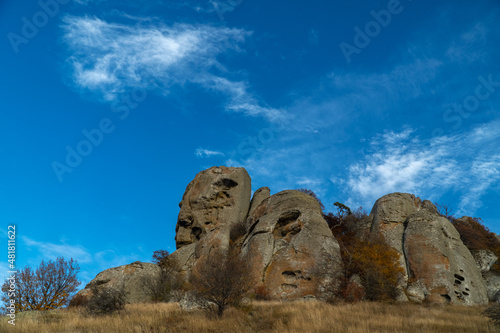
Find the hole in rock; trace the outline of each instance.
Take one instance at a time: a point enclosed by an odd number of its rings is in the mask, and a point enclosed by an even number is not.
[[[293,210],[284,213],[280,216],[276,225],[276,228],[278,228],[288,224],[298,219],[301,213],[297,210]]]
[[[466,280],[465,279],[463,276],[456,274],[454,274],[454,277],[459,280],[462,281]]]
[[[238,184],[238,183],[230,179],[221,179],[215,183],[216,186],[230,188],[236,187]]]
[[[192,222],[191,221],[181,220],[180,222],[179,220],[179,225],[183,227],[187,227],[191,226]]]
[[[202,234],[202,229],[198,227],[194,227],[193,229],[192,227],[192,232],[195,237],[199,240],[200,238],[201,232]]]
[[[282,275],[286,277],[294,277],[297,275],[292,271],[284,271],[283,273],[282,271]]]
[[[447,294],[442,294],[441,297],[443,297],[448,303],[451,302],[451,297]]]

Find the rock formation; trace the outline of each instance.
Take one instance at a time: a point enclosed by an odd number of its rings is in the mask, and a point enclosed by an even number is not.
[[[401,289],[411,301],[421,301],[426,300],[437,303],[481,304],[488,303],[486,288],[480,272],[472,255],[463,243],[455,227],[444,217],[438,214],[436,207],[430,202],[406,193],[391,193],[377,200],[370,215],[372,221],[370,233],[375,234],[379,233],[384,237],[388,244],[400,253],[400,264],[405,271],[404,282]],[[403,293],[400,298],[405,299]]]
[[[169,257],[177,262],[181,275],[187,282],[193,269],[207,261],[211,256],[227,254],[230,247],[237,248],[242,259],[249,264],[253,290],[258,287],[267,291],[271,299],[286,300],[327,296],[328,288],[336,283],[343,267],[339,246],[322,214],[318,201],[310,195],[298,191],[288,190],[271,195],[267,186],[256,190],[251,200],[251,179],[244,168],[213,167],[199,173],[187,187],[181,201],[175,236],[177,250]],[[399,263],[405,273],[400,285],[400,301],[406,301],[463,304],[487,304],[488,299],[500,301],[500,276],[489,270],[498,258],[490,253],[485,252],[471,253],[463,243],[453,224],[440,214],[431,202],[406,193],[393,193],[384,196],[376,201],[370,214],[349,227],[360,238],[382,236],[389,245],[399,253]],[[143,301],[139,281],[144,274],[151,274],[160,270],[154,264],[135,263],[103,271],[79,294],[87,296],[91,284],[114,285],[124,283],[129,292],[129,302]],[[233,238],[235,227],[240,231]]]
[[[335,272],[342,273],[342,265],[339,246],[322,215],[321,209],[318,201],[309,195],[298,191],[284,191],[263,199],[259,198],[262,192],[255,192],[253,203],[260,201],[246,221],[249,229],[242,246],[241,254],[246,261],[250,263],[253,282],[255,286],[263,285],[270,293],[271,298],[280,299],[296,299],[310,295],[318,295],[317,286],[325,285],[332,279],[337,279]],[[326,274],[334,271],[334,275]]]
[[[250,207],[251,181],[247,171],[243,168],[221,167],[213,167],[197,174],[194,180],[190,182],[186,189],[180,204],[180,211],[176,227],[176,245],[178,250],[173,253],[172,257],[181,267],[187,278],[195,265],[200,262],[207,261],[212,252],[216,255],[227,252],[229,248],[230,234],[232,227],[245,222]]]
[[[75,295],[74,299],[79,299],[79,302],[85,303],[92,294],[91,287],[96,286],[100,289],[103,288],[119,289],[123,287],[126,294],[126,303],[134,303],[149,302],[150,298],[144,287],[143,281],[150,277],[156,277],[160,271],[160,267],[155,264],[136,261],[130,264],[108,269],[99,273],[94,279]]]

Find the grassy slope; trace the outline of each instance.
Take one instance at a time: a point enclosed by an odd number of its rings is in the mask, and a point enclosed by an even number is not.
[[[75,309],[64,309],[35,314],[21,314],[17,316],[15,328],[7,323],[7,318],[2,318],[0,325],[0,332],[34,333],[81,332],[103,333],[122,332],[152,333],[161,332],[313,332],[365,332],[369,333],[378,332],[437,332],[441,333],[452,332],[497,332],[484,316],[480,314],[485,307],[439,306],[427,306],[411,304],[394,304],[366,303],[331,305],[318,302],[299,302],[289,303],[267,302],[257,302],[243,310],[229,309],[221,320],[210,318],[201,311],[188,312],[180,310],[176,303],[142,304],[128,305],[124,312],[105,317],[89,317]]]

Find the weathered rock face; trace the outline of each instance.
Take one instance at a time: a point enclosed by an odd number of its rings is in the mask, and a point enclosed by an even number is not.
[[[384,237],[388,244],[400,253],[400,263],[405,272],[404,278],[401,287],[410,300],[417,301],[427,300],[440,303],[483,304],[487,302],[486,289],[479,270],[470,252],[460,240],[460,236],[452,224],[445,218],[438,214],[436,207],[430,202],[406,193],[393,193],[380,198],[375,204],[370,215],[372,221],[370,233],[375,234],[379,233]]]
[[[474,250],[476,251],[471,251],[474,258],[477,266],[481,271],[486,288],[487,293],[489,301],[494,302],[500,303],[500,276],[497,272],[491,271],[492,266],[497,262],[498,258],[492,251],[486,250]]]
[[[228,251],[230,231],[233,226],[246,220],[250,205],[251,185],[251,180],[245,169],[228,167],[213,167],[197,174],[195,178],[187,187],[180,205],[180,211],[177,222],[175,239],[178,250],[173,253],[173,257],[179,264],[185,272],[189,273],[193,266],[199,260],[206,261],[212,249],[216,248],[224,253]]]
[[[262,187],[255,191],[250,204],[250,208],[247,219],[246,224],[246,230],[248,231],[254,223],[254,219],[253,218],[255,209],[256,211],[257,207],[259,207],[262,202],[270,197],[270,189],[267,187]]]
[[[420,210],[410,216],[407,220],[407,224],[404,234],[404,247],[410,279],[410,285],[416,285],[422,288],[427,300],[437,303],[462,303],[467,305],[488,303],[486,291],[480,272],[470,252],[461,241],[459,233],[445,217],[437,216],[426,210]]]
[[[339,246],[322,216],[319,204],[314,198],[307,194],[297,191],[283,191],[261,201],[259,205],[253,209],[252,215],[248,217],[247,223],[251,223],[242,247],[241,254],[250,265],[253,282],[255,286],[265,286],[273,299],[295,299],[318,294],[317,286],[327,284],[329,279],[336,279],[336,273],[341,273],[342,267]],[[321,271],[329,273],[326,277]]]
[[[408,278],[406,263],[403,246],[403,235],[405,228],[404,224],[406,220],[410,215],[424,207],[423,203],[419,198],[412,194],[404,193],[393,193],[384,196],[377,200],[369,216],[372,220],[370,232],[373,234],[380,232],[388,244],[400,253],[400,264],[405,273],[404,280],[406,282]],[[425,201],[425,208],[435,210],[435,208],[432,203]]]
[[[150,297],[145,290],[143,282],[147,277],[156,277],[160,271],[160,267],[155,264],[136,261],[136,262],[130,264],[108,269],[100,273],[83,289],[78,292],[74,299],[81,298],[85,302],[92,294],[90,288],[95,285],[101,288],[106,288],[117,289],[123,287],[126,293],[126,303],[135,303],[148,302],[150,301]]]
[[[484,273],[490,271],[491,267],[497,262],[498,258],[492,251],[486,250],[476,250],[471,252],[475,260],[476,264],[482,273]]]
[[[488,298],[490,301],[500,303],[500,274],[491,271],[483,273],[483,276],[486,286]]]
[[[213,167],[197,174],[195,178],[187,187],[180,205],[181,209],[178,218],[175,237],[177,249],[188,244],[195,243],[208,234],[216,230],[220,232],[229,230],[232,225],[245,221],[248,212],[251,192],[251,181],[249,176],[245,169],[241,168],[219,167]]]

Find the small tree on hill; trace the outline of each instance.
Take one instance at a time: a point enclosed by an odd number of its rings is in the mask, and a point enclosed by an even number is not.
[[[452,221],[454,217],[453,216],[453,208],[449,205],[434,203],[434,204],[438,210],[438,213],[443,216],[447,218],[448,220]]]
[[[153,262],[160,266],[161,270],[155,275],[143,277],[143,289],[150,295],[152,302],[168,302],[171,298],[172,292],[180,288],[181,283],[178,274],[179,269],[177,263],[173,258],[169,257],[169,252],[165,250],[159,250],[154,252],[153,257]]]
[[[67,305],[81,283],[77,278],[79,267],[76,261],[72,259],[66,261],[62,256],[53,261],[42,261],[38,267],[34,269],[30,266],[26,266],[16,274],[15,296],[14,296],[16,311],[19,312],[31,310],[36,310],[43,311],[58,308]],[[2,287],[2,299],[6,307],[10,302],[9,293],[12,294],[9,280],[6,280]]]
[[[218,317],[222,317],[225,310],[229,307],[239,305],[244,295],[250,288],[249,271],[247,263],[239,258],[237,251],[231,251],[227,256],[222,253],[211,253],[207,261],[199,263],[192,272],[191,281],[195,298],[200,305],[205,308],[216,313]]]
[[[340,281],[340,285],[335,294],[346,300],[352,301],[357,300],[363,297],[369,300],[393,300],[397,297],[398,291],[397,287],[400,279],[404,273],[399,263],[399,254],[384,241],[383,237],[379,236],[375,237],[373,236],[368,239],[361,239],[352,231],[351,227],[362,220],[367,215],[361,207],[353,213],[347,206],[340,204],[335,206],[340,210],[335,214],[331,213],[324,215],[325,220],[327,221],[334,236],[339,243],[341,252],[342,260],[344,264],[344,274]],[[359,290],[359,286],[352,283],[351,278],[355,275],[359,276],[364,290]]]
[[[341,217],[339,218],[344,218],[352,214],[351,209],[347,206],[342,203],[338,202],[336,202],[333,204],[337,209],[337,216]]]

